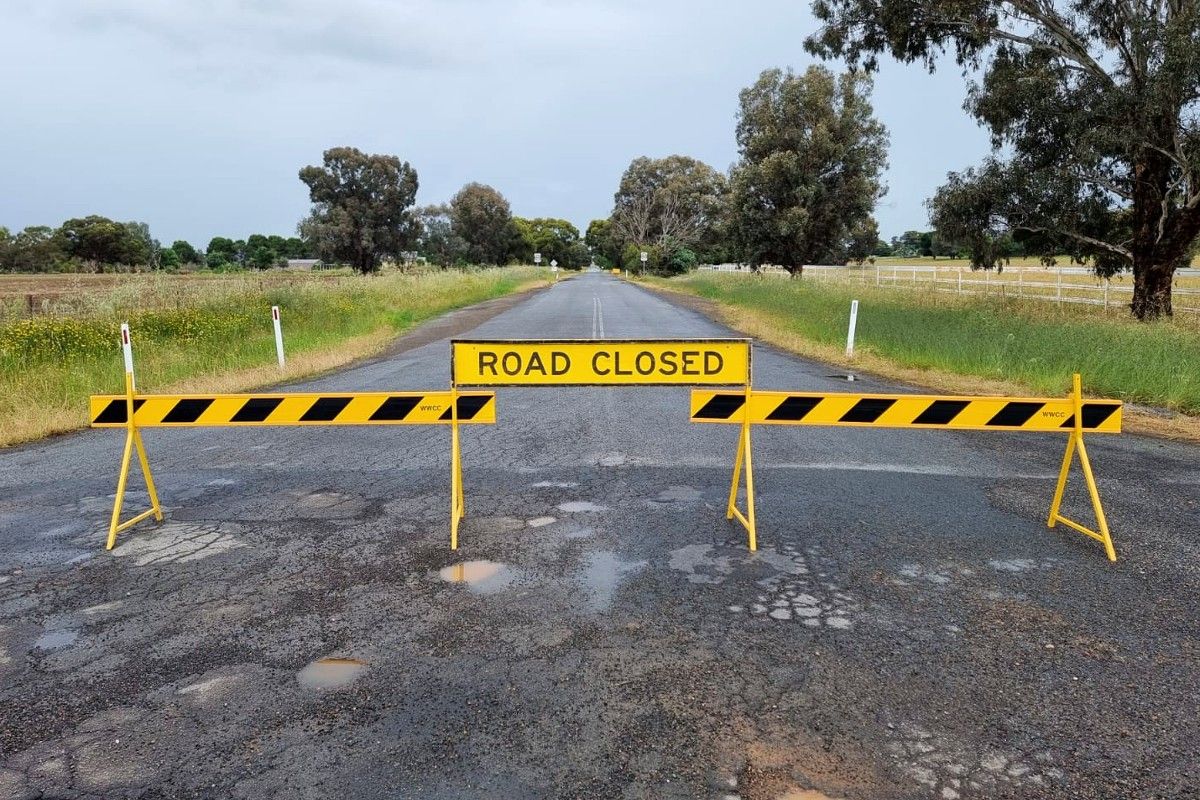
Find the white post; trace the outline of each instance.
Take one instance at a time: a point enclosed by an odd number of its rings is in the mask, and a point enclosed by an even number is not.
[[[957,294],[961,295],[963,291],[962,280],[962,270],[960,267],[957,272]]]
[[[134,373],[132,352],[131,345],[130,329],[128,323],[123,323],[120,328],[125,372],[130,377],[132,386]]]
[[[276,346],[278,364],[281,369],[285,366],[285,356],[284,347],[281,329],[280,310],[278,306],[272,306],[272,316]]]
[[[1059,266],[1057,274],[1057,300],[1060,307],[1062,303],[1062,268]]]
[[[1023,270],[1018,271],[1018,296],[1022,298],[1024,297],[1023,290]]]
[[[851,306],[846,352],[846,357],[853,357],[859,301],[853,300]]]
[[[1103,297],[1104,305],[1104,310],[1107,311],[1109,304],[1109,290],[1110,280],[1109,278],[1105,278]]]
[[[881,268],[877,263],[876,268],[876,279],[875,283],[877,287],[881,285]]]

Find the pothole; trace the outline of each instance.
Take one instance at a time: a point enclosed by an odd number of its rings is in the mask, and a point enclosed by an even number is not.
[[[319,689],[336,689],[348,686],[360,677],[368,669],[365,661],[353,658],[338,658],[330,657],[316,660],[305,667],[297,673],[298,682],[305,687]]]
[[[590,501],[570,501],[558,505],[557,508],[566,513],[587,513],[602,512],[608,510],[606,506],[596,504]]]
[[[473,560],[450,565],[443,568],[438,573],[442,581],[465,584],[473,591],[480,594],[489,594],[502,590],[511,584],[516,578],[516,572],[506,564],[485,560]]]
[[[74,630],[66,629],[49,630],[42,634],[34,643],[34,648],[46,651],[61,649],[71,645],[78,639],[78,632]]]

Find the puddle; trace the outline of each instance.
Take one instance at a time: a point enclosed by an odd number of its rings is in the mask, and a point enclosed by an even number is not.
[[[487,560],[474,560],[450,565],[439,570],[439,577],[444,581],[454,583],[464,583],[475,593],[488,594],[500,591],[509,586],[516,578],[515,572],[508,565]]]
[[[827,375],[824,377],[831,379],[844,380],[849,382],[853,382],[858,380],[856,376],[852,374],[837,374],[833,375]]]
[[[557,508],[566,513],[601,512],[608,510],[606,506],[599,505],[588,501],[573,501],[559,504]]]
[[[840,799],[812,789],[804,789],[794,788],[786,791],[775,799],[778,800],[840,800]]]
[[[586,557],[586,563],[582,575],[583,582],[589,591],[589,596],[585,603],[586,608],[593,612],[603,611],[610,607],[618,587],[626,575],[639,571],[647,565],[646,561],[628,562],[622,561],[611,551],[590,552]]]
[[[527,526],[534,528],[543,527],[552,524],[557,520],[553,517],[545,516],[532,519],[527,521]]]
[[[325,689],[337,689],[350,685],[368,669],[365,661],[352,658],[321,658],[309,664],[296,675],[300,684],[308,688]]]
[[[34,648],[47,651],[60,649],[68,646],[74,643],[78,637],[78,632],[70,629],[49,630],[42,635],[34,642]]]

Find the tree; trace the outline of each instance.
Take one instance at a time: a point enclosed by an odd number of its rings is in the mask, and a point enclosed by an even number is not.
[[[619,253],[621,245],[631,243],[641,246],[653,244],[663,247],[686,247],[711,241],[720,218],[727,186],[724,175],[699,160],[681,155],[674,155],[661,159],[635,158],[624,173],[614,200],[615,205],[611,221]]]
[[[167,270],[173,270],[178,268],[183,262],[175,249],[171,248],[163,248],[159,254],[160,264],[160,268]]]
[[[324,260],[347,262],[362,274],[376,272],[383,257],[396,257],[414,241],[416,230],[411,212],[418,186],[417,173],[408,163],[390,155],[369,155],[349,146],[328,149],[323,156],[323,167],[308,166],[300,170],[299,177],[309,188],[310,198],[314,205],[311,215],[299,224],[301,235],[310,241]]]
[[[451,220],[449,205],[445,204],[423,206],[414,212],[418,229],[416,248],[430,263],[444,267],[450,266],[466,258],[467,244],[455,234]]]
[[[531,253],[538,252],[542,254],[542,264],[547,265],[553,260],[562,268],[577,269],[584,267],[590,262],[590,253],[581,238],[578,229],[567,220],[550,218],[527,219],[516,217],[512,220],[524,243],[522,249]]]
[[[296,237],[290,237],[285,240],[283,253],[287,259],[303,259],[312,258],[312,250],[307,242],[303,239]]]
[[[731,178],[730,224],[732,236],[744,259],[754,267],[767,263],[779,264],[795,275],[806,263],[841,261],[855,229],[869,219],[877,201],[885,191],[879,176],[886,164],[887,130],[874,118],[869,96],[872,86],[870,78],[859,71],[836,76],[824,67],[814,66],[801,75],[777,69],[764,71],[755,85],[741,92],[737,134],[740,158]]]
[[[939,229],[969,245],[973,265],[988,268],[998,263],[996,242],[1008,235],[1019,237],[1028,252],[1051,256],[1064,253],[1106,275],[1132,268],[1134,278],[1133,315],[1143,320],[1171,314],[1171,281],[1200,231],[1200,121],[1196,107],[1200,89],[1200,4],[1195,0],[1073,0],[814,0],[813,10],[824,27],[805,43],[812,52],[875,68],[880,52],[933,69],[939,54],[951,48],[962,68],[981,70],[981,78],[969,84],[966,108],[991,132],[994,154],[980,168],[953,174],[929,204]]]
[[[844,253],[844,258],[838,261],[849,261],[860,265],[873,255],[879,243],[878,223],[872,218],[862,220],[850,231]]]
[[[178,259],[178,264],[195,264],[200,265],[204,263],[203,257],[189,242],[182,240],[177,240],[172,244],[170,249],[174,251]]]
[[[613,267],[619,265],[621,256],[621,243],[618,237],[611,219],[597,219],[591,221],[586,232],[584,240],[591,253],[598,263],[606,267]]]
[[[149,225],[143,222],[130,221],[124,224],[132,238],[138,242],[136,249],[140,256],[137,260],[127,262],[133,265],[144,264],[153,269],[158,269],[160,264],[161,243],[151,235]]]
[[[128,265],[145,264],[149,262],[153,240],[148,240],[148,228],[143,235],[142,227],[135,223],[120,223],[99,215],[91,215],[87,217],[66,220],[54,234],[55,243],[63,253],[86,263],[98,271],[103,272],[105,266],[123,264]]]
[[[237,264],[237,251],[233,241],[225,237],[213,237],[207,246],[205,256],[207,265],[214,269],[221,269],[231,264]]]
[[[472,263],[497,265],[505,263],[512,235],[512,217],[510,205],[500,192],[489,186],[477,183],[468,183],[450,201],[450,217],[454,234],[466,244],[466,256]]]
[[[19,272],[31,272],[46,271],[55,265],[64,257],[54,236],[54,230],[47,226],[29,226],[9,239],[8,244],[0,255],[3,259],[0,263],[0,269]]]

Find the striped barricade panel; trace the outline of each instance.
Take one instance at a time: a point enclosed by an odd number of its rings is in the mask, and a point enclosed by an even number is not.
[[[173,427],[445,424],[451,423],[451,391],[388,393],[231,394],[225,395],[141,395],[134,398],[134,422],[137,427]],[[462,424],[492,424],[496,422],[495,392],[458,392],[457,419]],[[123,395],[103,395],[90,397],[90,423],[92,427],[124,427],[127,423],[127,398]]]
[[[1020,398],[779,392],[767,391],[723,392],[696,389],[691,392],[691,422],[730,423],[743,424],[748,410],[750,424],[766,424],[941,429],[1049,431],[1068,433],[1075,429],[1074,400],[1070,398]],[[1094,400],[1082,404],[1082,429],[1090,433],[1120,433],[1123,405],[1120,401]]]

